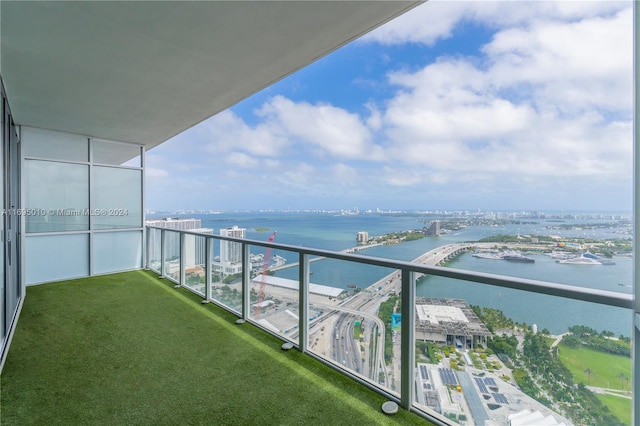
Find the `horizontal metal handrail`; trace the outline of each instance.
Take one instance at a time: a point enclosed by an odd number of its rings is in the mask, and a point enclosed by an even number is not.
[[[146,228],[163,230],[167,232],[182,233],[217,240],[231,241],[243,244],[266,247],[298,253],[376,266],[402,270],[406,270],[423,274],[473,282],[499,287],[515,289],[534,293],[543,294],[628,309],[634,309],[634,296],[629,294],[536,280],[464,270],[454,268],[424,265],[408,261],[401,261],[355,254],[276,243],[255,240],[221,236],[181,230],[176,230],[152,226]]]

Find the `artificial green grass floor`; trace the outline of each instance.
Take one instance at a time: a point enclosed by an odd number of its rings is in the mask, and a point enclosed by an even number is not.
[[[56,424],[64,425],[185,424],[231,425],[361,425],[428,424],[424,419],[402,410],[395,416],[385,416],[380,409],[384,398],[296,350],[284,351],[280,349],[281,341],[248,324],[236,325],[234,316],[212,305],[201,305],[199,298],[182,289],[174,290],[172,282],[157,279],[153,273],[142,271],[130,272],[28,287],[25,302],[1,377],[0,400],[0,421],[1,425]]]

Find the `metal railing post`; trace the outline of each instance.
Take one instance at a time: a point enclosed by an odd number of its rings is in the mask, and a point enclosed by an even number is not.
[[[205,296],[204,303],[208,303],[212,298],[211,290],[212,284],[212,249],[213,239],[209,237],[205,237]]]
[[[633,261],[634,303],[632,351],[633,398],[632,417],[631,424],[637,424],[640,419],[640,402],[637,397],[640,393],[640,311],[640,302],[637,296],[640,292],[640,247],[638,247],[640,240],[638,233],[640,229],[640,129],[638,121],[640,106],[640,96],[637,92],[639,88],[637,83],[640,70],[640,39],[638,28],[640,21],[640,6],[634,0],[633,5],[633,93],[634,100],[633,129],[633,207],[634,232],[633,241]]]
[[[415,316],[414,312],[415,302],[415,273],[409,270],[403,269],[401,277],[402,292],[401,297],[402,306],[401,313],[401,404],[405,409],[409,410],[414,400],[415,368]]]
[[[179,234],[179,254],[180,254],[178,279],[179,283],[174,287],[179,287],[185,284],[185,265],[186,241],[185,235],[182,231]]]
[[[247,320],[250,315],[250,287],[251,273],[250,252],[248,244],[242,243],[242,260],[243,264],[242,275],[242,319]]]
[[[165,235],[165,231],[166,230],[162,229],[160,230],[161,234],[160,239],[161,243],[160,252],[160,273],[161,277],[165,277],[166,275],[165,260],[165,252],[166,254],[165,247],[166,242],[165,239],[166,239]]]
[[[309,314],[308,315],[309,277],[309,257],[301,252],[299,255],[299,328],[298,338],[299,350],[302,352],[307,352],[308,346]]]
[[[143,248],[144,246],[143,252],[145,255],[143,258],[143,268],[147,270],[149,269],[149,256],[150,246],[149,242],[150,238],[150,233],[148,229],[143,234],[143,244],[144,242]],[[146,227],[143,228],[146,229]]]

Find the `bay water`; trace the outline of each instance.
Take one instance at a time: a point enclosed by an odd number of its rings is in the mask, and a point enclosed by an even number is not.
[[[246,238],[265,242],[273,231],[277,232],[275,242],[289,245],[338,251],[356,246],[356,233],[363,230],[373,236],[413,229],[421,229],[434,218],[413,214],[368,214],[346,215],[329,213],[289,212],[227,212],[217,214],[172,216],[201,218],[203,228],[213,228],[216,235],[221,228],[236,226],[246,229]],[[417,296],[437,298],[463,298],[470,304],[499,309],[514,321],[537,325],[540,330],[545,328],[555,335],[564,332],[572,325],[585,325],[595,329],[612,331],[616,335],[631,336],[632,318],[630,310],[486,285],[432,276],[421,281],[417,289]],[[449,267],[593,288],[631,294],[633,261],[630,257],[617,256],[613,258],[615,265],[582,265],[560,264],[550,257],[542,254],[527,254],[535,259],[535,263],[514,263],[506,261],[477,258],[466,252],[451,262]],[[429,237],[393,245],[373,247],[358,253],[363,255],[390,259],[411,261],[427,251],[446,244],[476,240],[493,235],[556,235],[580,238],[632,238],[628,235],[619,235],[619,229],[613,226],[594,229],[548,229],[558,223],[544,219],[527,219],[527,224],[509,224],[501,226],[472,226],[436,237]],[[323,260],[311,263],[311,283],[343,288],[354,285],[361,288],[367,287],[391,272],[389,269],[333,260]],[[284,278],[297,279],[297,268],[289,268],[276,273]],[[272,251],[292,262],[298,261],[292,253]],[[573,220],[577,224],[602,223],[607,221],[591,219]]]

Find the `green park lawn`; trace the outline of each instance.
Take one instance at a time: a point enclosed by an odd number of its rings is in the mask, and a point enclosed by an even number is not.
[[[582,347],[578,348],[572,348],[561,343],[559,353],[561,361],[573,374],[575,383],[582,383],[593,386],[621,390],[629,390],[631,374],[631,359],[623,356],[609,354]],[[601,395],[596,396],[622,421],[626,424],[631,424],[631,409],[632,403],[631,399],[609,395]],[[584,371],[588,369],[592,370],[590,377]],[[622,378],[622,375],[630,380]]]
[[[561,343],[559,352],[560,358],[565,366],[569,369],[574,376],[575,382],[593,386],[621,390],[629,390],[630,382],[620,376],[623,375],[630,380],[631,376],[631,359],[623,356],[609,354],[585,348],[572,348]],[[588,369],[592,370],[591,371],[590,377],[584,372]]]
[[[627,398],[619,397],[612,395],[597,395],[598,399],[605,405],[609,408],[612,413],[625,424],[631,425],[632,400]]]

